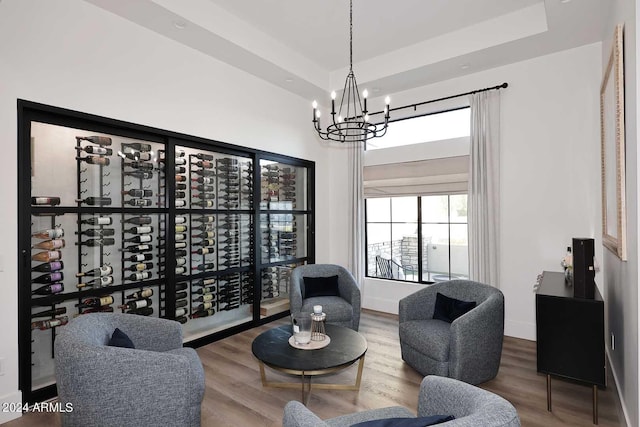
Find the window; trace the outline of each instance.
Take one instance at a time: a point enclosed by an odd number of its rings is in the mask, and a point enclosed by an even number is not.
[[[382,137],[369,140],[366,144],[366,150],[372,150],[394,147],[441,140],[470,136],[470,107],[463,107],[447,111],[393,121],[393,132],[390,131]]]
[[[366,236],[367,276],[415,282],[434,282],[468,277],[467,195],[463,194],[377,198],[366,198]]]

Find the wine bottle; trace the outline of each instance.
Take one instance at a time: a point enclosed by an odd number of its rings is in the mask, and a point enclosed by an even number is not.
[[[143,244],[139,245],[131,245],[126,247],[122,249],[123,252],[140,253],[151,251],[153,249],[151,245]]]
[[[191,227],[194,229],[192,230],[209,231],[213,231],[215,227],[215,225],[211,223],[202,223],[198,225]]]
[[[213,247],[202,247],[204,248],[200,248],[194,251],[191,252],[195,254],[202,255],[211,254],[215,252],[215,248]]]
[[[66,314],[68,308],[64,307],[58,307],[60,308],[51,309],[34,313],[31,314],[31,318],[44,317],[52,317],[64,314]]]
[[[63,269],[64,265],[62,261],[54,261],[52,262],[51,262],[40,264],[35,267],[34,267],[30,270],[33,272],[53,272],[58,271]]]
[[[109,156],[113,154],[113,150],[110,148],[99,147],[93,146],[87,146],[83,147],[75,147],[75,149],[79,151],[83,151],[89,154],[103,155],[107,155]]]
[[[200,184],[214,184],[214,182],[213,178],[209,177],[192,177],[191,180]]]
[[[213,231],[202,231],[204,232],[192,235],[193,238],[206,239],[210,239],[215,237],[216,233]]]
[[[148,161],[152,159],[152,157],[151,153],[147,152],[139,152],[135,151],[137,152],[119,152],[118,154],[123,158],[136,161]]]
[[[183,241],[181,242],[175,242],[175,246],[174,244],[175,249],[183,249],[187,247],[187,243]]]
[[[175,216],[175,224],[184,224],[188,221],[186,221],[186,217],[181,216],[177,216],[176,218]]]
[[[111,205],[112,201],[113,200],[109,197],[95,197],[91,196],[93,197],[88,197],[84,199],[76,199],[76,202],[81,203],[82,203],[93,206],[97,205],[102,206]]]
[[[182,175],[175,175],[175,181],[178,182],[185,182],[187,180],[186,176]]]
[[[134,171],[131,171],[123,172],[124,175],[129,176],[140,179],[149,179],[153,178],[153,172],[144,170],[138,170]]]
[[[192,198],[196,198],[202,200],[212,200],[216,198],[215,194],[211,193],[195,193],[197,194],[192,194]]]
[[[211,270],[215,269],[215,263],[202,263],[204,264],[199,264],[198,266],[193,268],[193,270],[204,271]]]
[[[182,174],[186,173],[186,168],[183,166],[175,166],[175,173],[178,174]]]
[[[111,238],[96,238],[92,239],[88,239],[85,241],[80,243],[81,245],[93,247],[111,246],[115,244],[115,239]]]
[[[152,259],[153,259],[153,254],[147,253],[143,254],[136,254],[131,256],[127,258],[128,261],[135,262],[139,262],[148,261]]]
[[[142,243],[147,243],[152,241],[152,236],[148,234],[145,234],[141,235],[137,235],[127,239],[123,239],[123,242]]]
[[[48,284],[56,282],[63,281],[64,279],[64,274],[61,272],[52,272],[37,277],[33,279],[32,278],[32,283],[43,284]]]
[[[133,272],[153,269],[153,263],[151,262],[143,262],[145,263],[140,263],[129,266],[124,269],[126,271],[133,271]]]
[[[128,196],[140,198],[145,197],[150,197],[153,195],[153,191],[148,189],[131,189],[127,191],[122,191],[123,196],[124,195],[128,195]]]
[[[141,272],[137,272],[130,275],[126,277],[126,280],[135,281],[139,281],[148,279],[152,277],[152,273],[149,271],[143,271]]]
[[[201,153],[198,153],[193,156],[200,160],[205,160],[210,161],[214,159],[213,155]]]
[[[87,308],[95,308],[109,305],[114,302],[113,296],[107,295],[109,296],[96,297],[92,297],[86,298],[79,303],[74,305],[80,309]]]
[[[122,222],[138,225],[144,225],[151,224],[152,220],[152,218],[148,216],[137,216],[139,217],[128,218],[130,219],[126,219]]]
[[[175,317],[181,317],[185,316],[188,312],[188,309],[186,308],[178,308],[180,309],[176,309],[175,313]]]
[[[176,157],[174,161],[174,164],[177,165],[186,165],[186,159],[183,157]]]
[[[210,216],[195,217],[194,216],[193,221],[195,221],[203,223],[211,223],[215,222],[216,218],[217,217],[213,216],[209,215]]]
[[[54,227],[56,228],[50,229],[42,230],[34,232],[31,235],[32,238],[47,239],[56,239],[60,238],[64,236],[64,230],[58,227]]]
[[[194,282],[193,283],[194,286],[208,286],[216,283],[216,279],[214,278],[208,278],[206,279],[200,279]]]
[[[182,207],[186,206],[186,201],[184,200],[175,200],[175,207]]]
[[[76,160],[83,161],[84,161],[88,164],[97,165],[107,166],[110,164],[110,160],[108,157],[92,156],[88,156],[84,157],[76,157]]]
[[[175,275],[183,275],[187,273],[187,271],[186,267],[176,267],[175,270]]]
[[[175,261],[176,266],[182,266],[186,264],[186,258],[176,258]]]
[[[76,273],[76,277],[84,277],[82,276],[97,277],[110,275],[114,272],[112,266],[108,265],[103,265],[98,268],[97,268],[83,272]]]
[[[222,164],[236,164],[238,163],[238,159],[225,157],[227,158],[218,159],[218,162]],[[250,165],[250,163],[246,163],[249,165]]]
[[[181,283],[177,283],[175,287],[175,292],[186,290],[188,287],[188,283],[186,282],[179,282]]]
[[[114,308],[111,306],[103,306],[101,307],[97,307],[89,308],[81,310],[80,314],[84,314],[100,312],[114,312]]]
[[[202,311],[210,309],[214,307],[214,303],[212,302],[204,302],[204,303],[197,305],[195,308],[196,311]]]
[[[76,136],[77,141],[78,140],[85,140],[90,142],[96,144],[103,146],[109,146],[112,144],[112,140],[110,137],[100,136]]]
[[[214,201],[210,200],[205,200],[203,201],[197,201],[190,203],[194,206],[206,208],[210,208],[214,206]]]
[[[128,314],[147,316],[148,316],[152,315],[154,311],[152,307],[142,307],[144,308],[135,309],[125,312]]]
[[[31,197],[31,205],[38,206],[42,205],[55,206],[60,204],[60,197],[41,196],[37,196],[35,197]]]
[[[83,235],[90,237],[101,237],[114,236],[115,234],[115,229],[106,228],[102,229],[100,228],[96,228],[98,229],[88,229],[81,232],[80,234]]]
[[[187,236],[185,233],[175,233],[175,241],[182,241],[186,240]]]
[[[176,191],[175,196],[177,198],[186,198],[186,192],[182,191]]]
[[[65,240],[63,239],[51,239],[53,240],[48,240],[40,242],[36,244],[31,247],[33,249],[46,249],[51,251],[52,250],[60,249],[64,247],[65,247]]]
[[[191,292],[194,294],[201,294],[199,295],[210,293],[215,293],[216,291],[216,286],[210,286],[206,287],[200,288]]]
[[[189,294],[185,291],[181,291],[183,292],[176,292],[175,297],[177,299],[182,299],[187,297],[188,295]]]
[[[154,293],[153,289],[151,288],[144,288],[140,290],[126,296],[126,299],[139,299],[151,297]]]
[[[187,184],[183,182],[180,182],[175,184],[175,189],[181,191],[183,191],[187,189]]]
[[[177,233],[181,233],[187,231],[188,227],[185,225],[176,225],[175,228],[175,232]]]
[[[142,152],[147,152],[151,151],[152,148],[150,144],[142,143],[127,143],[126,146],[134,150],[136,150]]]
[[[31,323],[31,330],[39,329],[42,330],[47,330],[58,326],[62,326],[68,324],[68,316],[64,316],[48,320],[36,321]]]
[[[210,161],[202,160],[198,160],[200,161],[193,162],[192,165],[194,165],[198,167],[206,169],[210,169],[214,167],[214,164]]]
[[[62,253],[59,251],[55,250],[53,251],[46,251],[37,253],[33,255],[32,255],[31,259],[35,261],[45,262],[49,262],[59,260],[62,258]]]
[[[197,170],[191,170],[191,173],[196,175],[199,177],[214,177],[216,176],[216,172],[212,170],[206,169],[201,169]]]
[[[197,297],[192,300],[194,302],[209,302],[215,300],[215,295],[210,293],[205,293]]]
[[[205,239],[195,243],[194,244],[194,245],[198,245],[202,247],[211,246],[215,246],[215,240],[213,239]]]
[[[112,223],[112,218],[110,217],[103,217],[98,216],[86,219],[80,221],[81,224],[96,225],[111,225]]]
[[[154,167],[153,163],[142,162],[134,161],[135,162],[125,163],[126,166],[142,171],[152,171]]]
[[[210,185],[203,184],[199,184],[197,185],[191,186],[191,189],[197,190],[201,192],[211,192],[215,191],[215,190],[214,186]]]
[[[178,257],[185,257],[187,255],[187,251],[185,250],[176,250],[175,252],[175,256]]]
[[[180,317],[176,317],[175,320],[176,321],[182,324],[188,323],[187,322],[188,320],[186,316],[178,316]]]
[[[61,283],[52,283],[44,286],[42,286],[32,291],[33,296],[34,295],[50,295],[59,293],[64,291],[64,285]]]
[[[186,307],[188,304],[187,300],[182,299],[184,300],[176,300],[176,305],[175,303],[176,308]]]
[[[112,285],[114,282],[113,276],[103,276],[101,277],[97,277],[93,279],[86,282],[79,283],[75,286],[80,289],[87,287],[104,287]]]
[[[153,226],[149,226],[148,225],[144,226],[135,226],[124,230],[125,233],[136,234],[145,234],[152,233],[154,230]]]
[[[124,200],[124,204],[136,207],[145,207],[152,206],[153,202],[152,200],[148,199],[130,199],[125,201]]]
[[[190,315],[191,318],[197,318],[211,316],[215,314],[215,311],[212,307],[211,309],[200,311],[195,312]]]
[[[152,300],[148,298],[144,298],[144,299],[135,300],[133,301],[129,301],[122,305],[118,306],[119,309],[125,309],[132,310],[151,306],[152,304]]]

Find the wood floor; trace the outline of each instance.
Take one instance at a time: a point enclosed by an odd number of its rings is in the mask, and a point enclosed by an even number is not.
[[[197,350],[205,369],[206,388],[202,411],[202,425],[209,427],[238,427],[281,426],[282,409],[288,400],[300,400],[300,390],[265,388],[261,385],[258,365],[251,352],[251,343],[258,334],[277,325],[284,324],[287,320],[281,320],[205,346]],[[361,318],[360,332],[366,337],[369,347],[367,353],[360,391],[313,390],[307,406],[323,419],[347,413],[386,406],[403,405],[415,411],[419,384],[422,377],[401,360],[398,338],[397,316],[365,311]],[[564,426],[591,426],[591,387],[558,380],[553,380],[553,413],[546,411],[546,378],[536,373],[536,351],[534,342],[506,337],[504,344],[500,371],[495,379],[480,386],[506,398],[516,407],[523,426],[541,427]],[[625,425],[618,416],[619,403],[613,382],[610,378],[608,389],[599,391],[599,425],[605,427]],[[59,416],[55,414],[28,414],[3,426],[10,427],[60,426]],[[319,379],[318,382],[354,382],[357,368],[353,366],[339,374]],[[267,369],[267,378],[273,380],[296,380]]]

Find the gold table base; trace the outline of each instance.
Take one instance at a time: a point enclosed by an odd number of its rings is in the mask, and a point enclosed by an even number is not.
[[[320,370],[302,371],[282,368],[269,365],[259,360],[259,364],[262,384],[264,387],[283,388],[296,388],[301,387],[302,397],[301,401],[305,406],[308,402],[310,395],[312,389],[322,389],[339,390],[358,391],[360,388],[365,356],[364,354],[360,358],[355,361],[334,367]],[[312,384],[311,379],[314,376],[323,375],[340,371],[352,366],[356,361],[360,361],[356,377],[355,384],[332,384],[322,383]],[[266,381],[265,365],[277,371],[287,374],[301,377],[301,383],[293,382],[280,382]],[[307,380],[305,385],[305,378]]]

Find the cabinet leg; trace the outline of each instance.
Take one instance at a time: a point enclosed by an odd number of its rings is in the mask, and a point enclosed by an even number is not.
[[[547,376],[547,409],[550,413],[552,410],[551,389],[551,377],[548,373]]]
[[[598,389],[596,385],[594,385],[593,388],[593,424],[597,425],[598,423]]]

